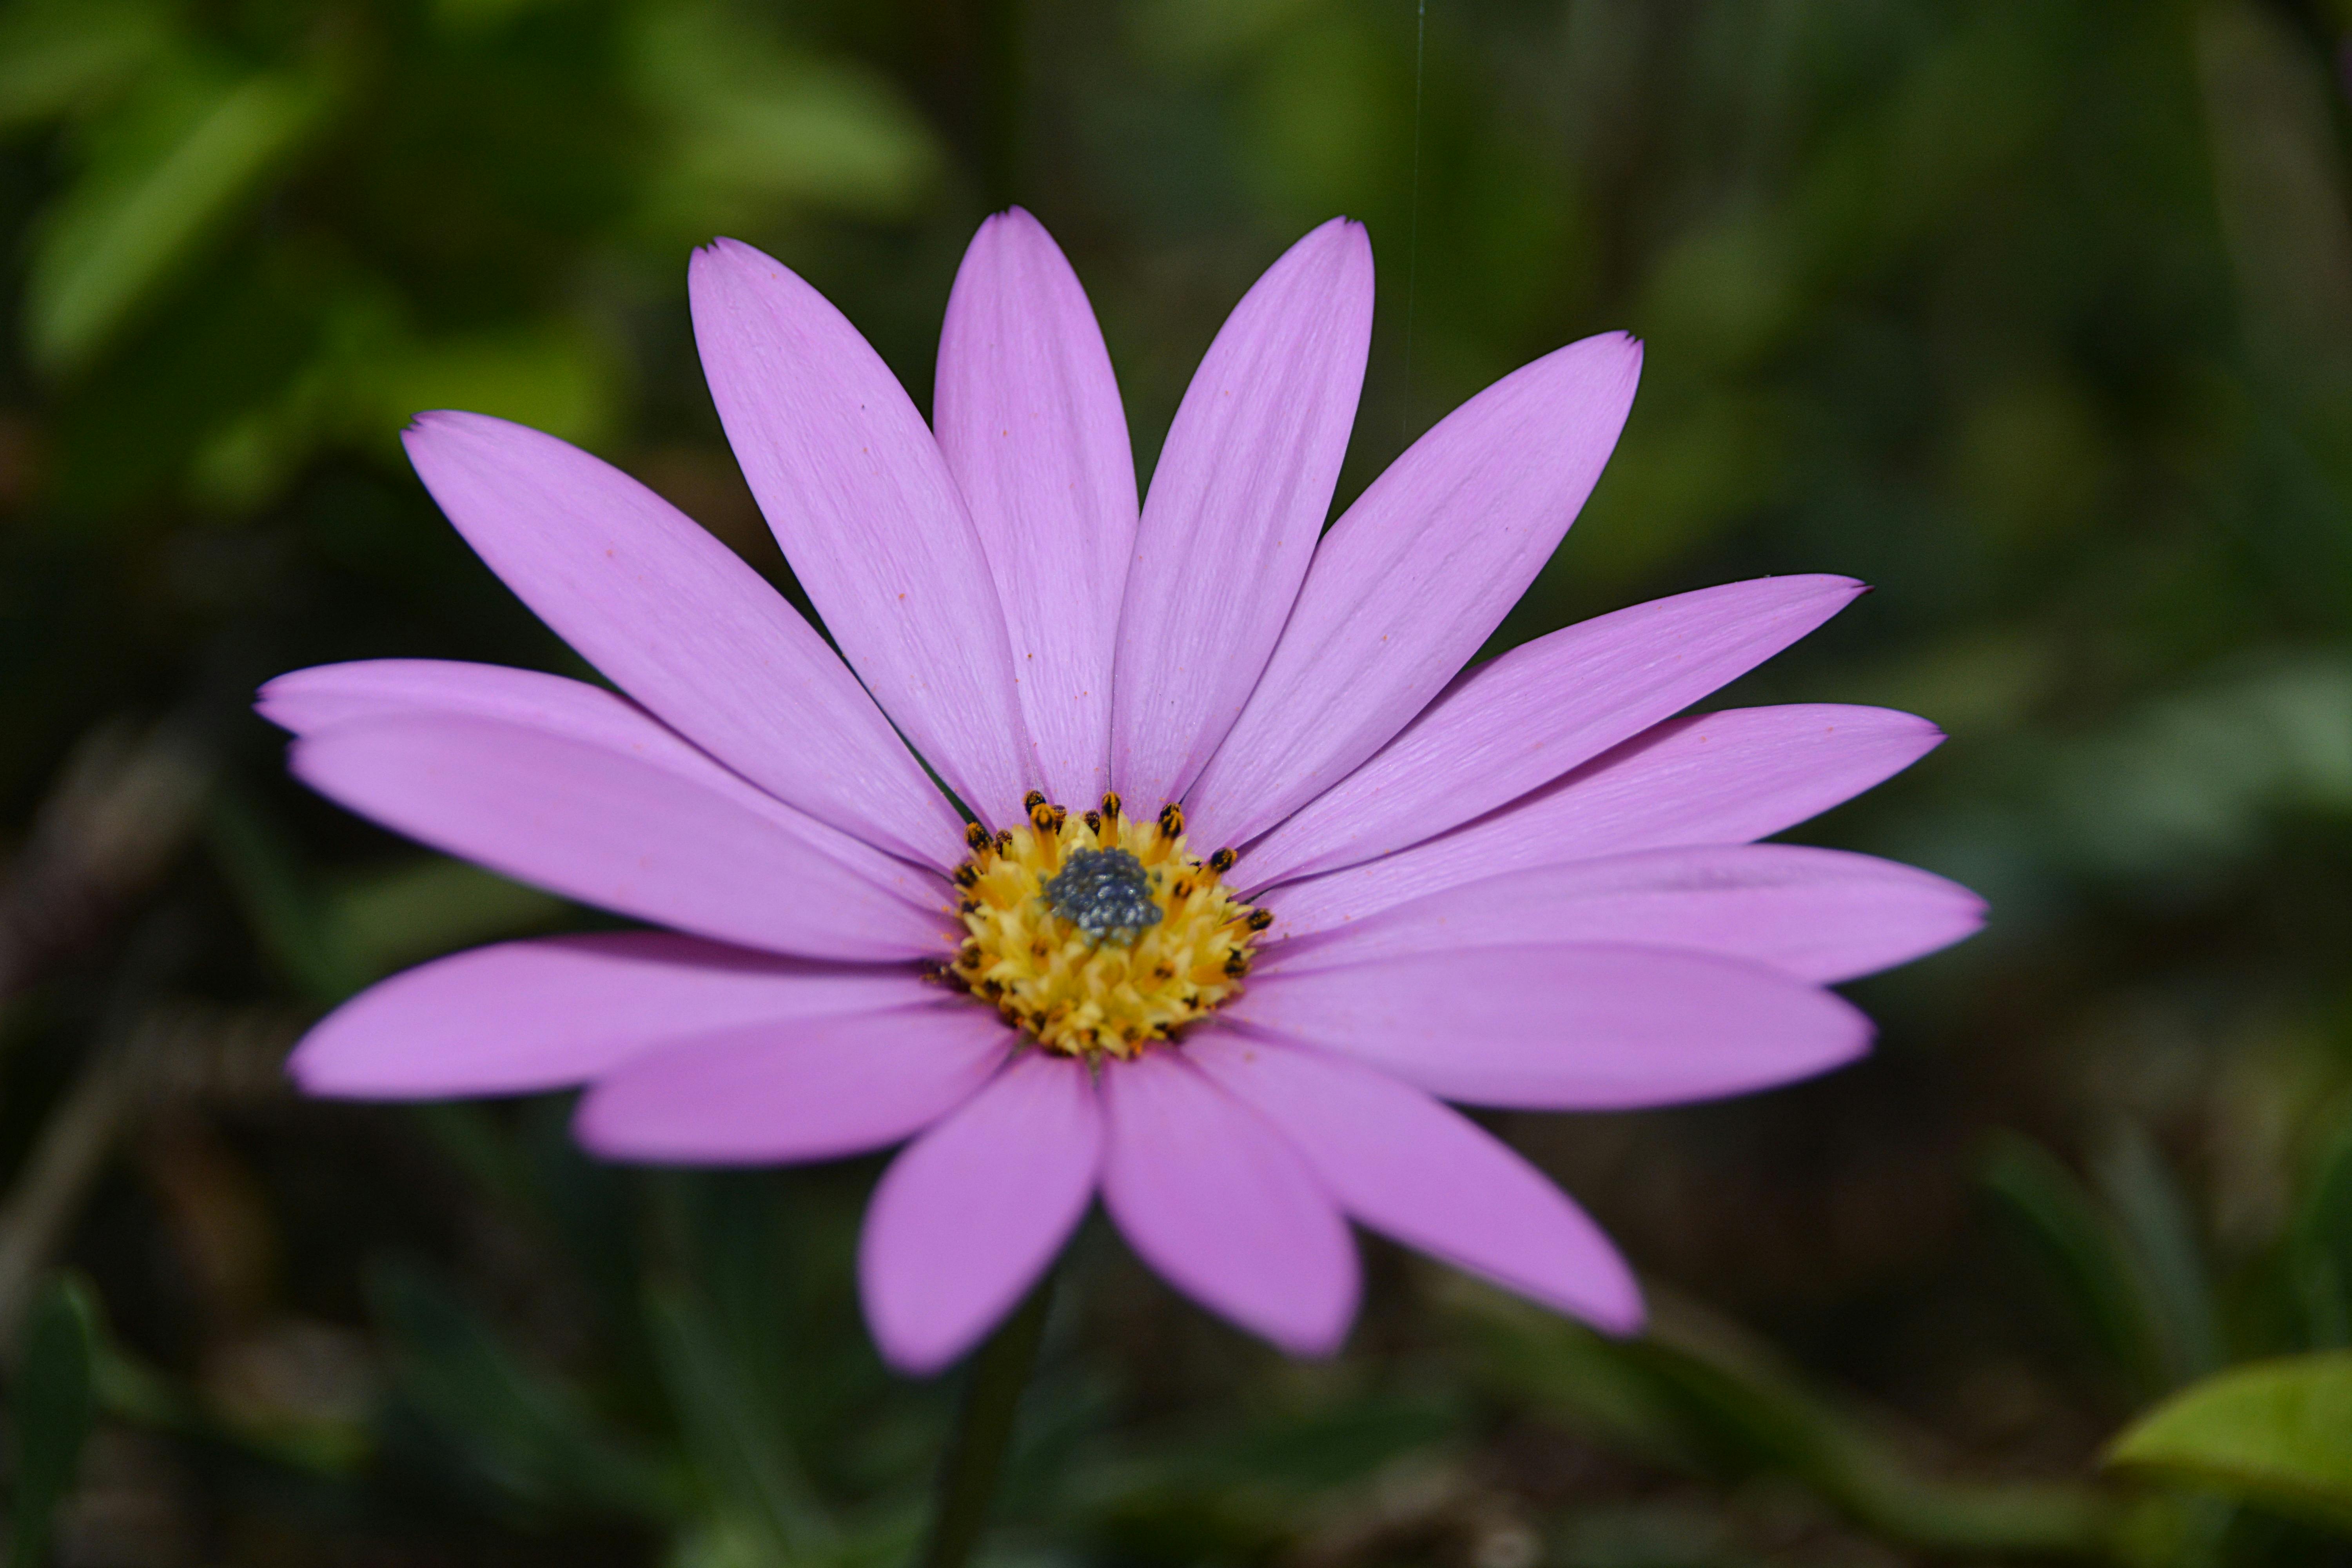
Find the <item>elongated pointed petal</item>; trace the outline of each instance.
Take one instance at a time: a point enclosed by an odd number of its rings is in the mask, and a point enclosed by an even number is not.
[[[439,413],[424,416],[403,437],[420,477],[467,542],[540,618],[613,681],[695,743],[791,805],[867,841],[946,867],[960,858],[961,823],[857,681],[811,626],[743,562],[694,522],[628,476],[551,437],[482,415]]]
[[[289,1073],[308,1094],[346,1098],[404,1100],[530,1093],[586,1082],[637,1055],[716,1030],[759,1025],[783,1030],[803,1020],[916,1005],[936,996],[912,966],[817,965],[658,931],[569,936],[504,943],[445,957],[383,981],[342,1005],[307,1033],[287,1063]]]
[[[747,245],[722,239],[695,255],[688,279],[697,342],[720,420],[755,498],[811,601],[865,684],[919,752],[972,810],[992,823],[1012,820],[1033,773],[1016,700],[1005,621],[980,541],[932,435],[887,365],[835,307],[788,268]]]
[[[1375,757],[1250,848],[1244,875],[1259,884],[1360,862],[1426,838],[1520,796],[1685,708],[1814,629],[1862,591],[1862,584],[1839,576],[1796,576],[1721,585],[1630,607],[1536,639],[1466,675]]]
[[[1299,1150],[1347,1214],[1373,1229],[1613,1333],[1636,1332],[1644,1316],[1639,1289],[1631,1271],[1604,1234],[1555,1184],[1493,1136],[1416,1089],[1342,1058],[1211,1031],[1188,1041],[1186,1057],[1269,1121]]]
[[[1396,956],[1372,964],[1265,974],[1223,1011],[1234,1022],[1360,1060],[1442,1097],[1469,1103],[1548,1110],[1615,1110],[1712,1099],[1794,1081],[1849,1062],[1867,1049],[1873,1029],[1867,1018],[1839,997],[1758,965],[1691,952],[1596,944],[1504,947]]]
[[[894,1143],[919,1132],[971,1099],[1003,1063],[1013,1037],[992,1015],[961,999],[777,1026],[758,1026],[723,1032],[633,1059],[597,1082],[582,1102],[573,1129],[584,1146],[605,1157],[667,1163],[793,1163],[833,1159]]]
[[[1339,782],[1403,729],[1459,673],[1549,559],[1597,480],[1633,404],[1641,346],[1621,332],[1571,343],[1492,384],[1433,427],[1370,485],[1320,543],[1280,641],[1233,731],[1185,796],[1186,814],[1204,844],[1244,844]]]
[[[1335,218],[1301,239],[1248,291],[1213,342],[1178,411],[1146,496],[1119,626],[1112,726],[1114,786],[1144,809],[1180,798],[1232,727],[1282,632],[1327,516],[1360,391],[1371,323],[1372,274],[1370,247],[1360,226]]]
[[[1101,1079],[1108,1123],[1102,1192],[1110,1215],[1139,1256],[1177,1288],[1203,1305],[1294,1354],[1318,1357],[1337,1351],[1354,1315],[1360,1286],[1355,1247],[1337,1208],[1298,1152],[1263,1118],[1228,1095],[1173,1053],[1162,1051],[1115,1065]]]
[[[469,717],[544,731],[672,768],[688,777],[735,792],[741,783],[712,759],[625,698],[583,681],[531,670],[466,662],[417,659],[379,659],[312,667],[279,676],[261,688],[256,706],[260,715],[298,736],[314,734],[351,722],[397,717]]]
[[[1507,871],[1660,847],[1745,843],[1790,827],[1883,782],[1941,743],[1942,732],[1923,719],[1888,710],[1835,705],[1792,705],[1728,710],[1667,721],[1498,812],[1421,845],[1368,862],[1276,888],[1255,900],[1276,913],[1276,938],[1299,937],[1371,916],[1418,897]]]
[[[1016,207],[986,220],[968,250],[949,300],[939,358],[933,416],[940,451],[971,511],[1006,617],[1016,687],[1045,793],[1077,809],[1107,790],[1114,638],[1139,518],[1134,464],[1117,383],[1087,298],[1056,245],[1031,216]]]
[[[1748,845],[1654,850],[1511,872],[1440,891],[1338,929],[1273,946],[1261,963],[1268,972],[1372,963],[1402,954],[1541,942],[1614,942],[1706,952],[1755,962],[1809,982],[1831,984],[1904,963],[1969,935],[1983,923],[1984,902],[1963,887],[1908,866],[1857,854],[1800,846]]]
[[[435,847],[583,902],[727,942],[808,957],[866,963],[935,957],[948,946],[952,922],[942,883],[777,803],[712,765],[708,779],[692,781],[673,766],[540,728],[464,715],[401,715],[341,724],[295,742],[289,765],[300,779],[344,805]]]
[[[1101,1158],[1102,1121],[1088,1068],[1074,1059],[1031,1051],[900,1153],[882,1178],[869,1207],[860,1242],[859,1279],[866,1317],[885,1358],[902,1371],[927,1375],[959,1359],[1021,1300],[1059,1252],[1092,1199]]]

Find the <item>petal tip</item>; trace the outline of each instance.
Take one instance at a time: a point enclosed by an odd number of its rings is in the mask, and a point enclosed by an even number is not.
[[[1355,1319],[1355,1303],[1351,1299],[1336,1318],[1320,1321],[1305,1321],[1282,1325],[1252,1325],[1285,1354],[1302,1360],[1328,1360],[1339,1355],[1344,1348]]]
[[[719,237],[691,252],[688,267],[689,293],[719,286],[732,278],[743,278],[761,269],[773,274],[784,274],[789,270],[752,245],[727,237]]]
[[[887,1366],[902,1375],[927,1379],[946,1372],[994,1328],[1003,1312],[965,1327],[943,1331],[937,1324],[924,1325],[898,1320],[881,1305],[883,1298],[861,1268],[861,1295],[866,1320],[877,1352]]]
[[[425,451],[465,432],[468,417],[459,411],[444,409],[419,412],[413,415],[408,425],[401,431],[399,438],[413,465],[420,465]]]
[[[1628,1294],[1622,1301],[1587,1307],[1582,1315],[1584,1321],[1603,1334],[1622,1339],[1637,1337],[1646,1330],[1649,1318],[1646,1303],[1637,1285],[1630,1285]]]
[[[1286,254],[1304,262],[1313,262],[1337,268],[1346,274],[1369,273],[1373,258],[1368,228],[1362,222],[1342,215],[1328,219],[1301,237]]]

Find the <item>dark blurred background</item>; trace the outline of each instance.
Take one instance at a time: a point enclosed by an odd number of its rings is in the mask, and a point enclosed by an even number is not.
[[[697,1176],[597,1168],[569,1149],[561,1101],[371,1110],[296,1100],[277,1065],[308,1019],[374,978],[441,952],[590,917],[372,830],[290,785],[251,688],[290,667],[377,655],[479,658],[586,673],[466,552],[401,460],[394,435],[421,408],[486,410],[564,435],[637,473],[792,591],[718,430],[693,355],[683,282],[689,247],[724,232],[772,249],[842,305],[927,406],[938,322],[960,250],[984,213],[1019,201],[1060,238],[1100,312],[1144,471],[1222,313],[1294,237],[1337,212],[1369,223],[1380,266],[1380,318],[1341,505],[1424,426],[1493,378],[1569,339],[1622,327],[1648,341],[1641,397],[1600,490],[1495,647],[1641,598],[1767,572],[1852,573],[1879,591],[1720,700],[1884,702],[1944,724],[1947,747],[1802,837],[1917,861],[1985,892],[1993,921],[1968,945],[1852,990],[1885,1026],[1871,1062],[1799,1089],[1668,1114],[1498,1121],[1617,1234],[1657,1294],[1655,1332],[1615,1347],[1374,1244],[1367,1312],[1342,1359],[1298,1366],[1202,1317],[1090,1228],[1066,1270],[989,1561],[1685,1568],[2080,1559],[2155,1566],[2352,1562],[2352,1385],[2336,1356],[2307,1442],[2274,1410],[2233,1451],[2194,1431],[2157,1464],[2101,1465],[2104,1445],[2164,1395],[2236,1363],[2352,1342],[2352,224],[2342,5],[2315,0],[5,0],[0,41],[0,1282],[17,1552],[82,1565],[573,1563],[712,1568],[904,1560],[957,1390],[884,1374],[856,1319],[848,1268],[872,1163]]]

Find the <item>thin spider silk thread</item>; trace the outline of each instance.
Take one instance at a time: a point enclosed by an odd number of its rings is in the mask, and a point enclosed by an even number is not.
[[[1426,0],[1416,0],[1415,79],[1408,258],[1408,287],[1404,325],[1401,396],[1401,441],[1408,445],[1412,439],[1411,389],[1414,304],[1417,282],[1418,225],[1421,198],[1421,172],[1425,43]]]

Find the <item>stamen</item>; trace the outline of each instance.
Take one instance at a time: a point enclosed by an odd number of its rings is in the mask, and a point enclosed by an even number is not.
[[[966,834],[974,856],[954,872],[964,938],[943,975],[996,1010],[1045,1049],[1090,1058],[1135,1057],[1151,1041],[1171,1039],[1185,1026],[1238,994],[1251,965],[1255,934],[1270,926],[1272,916],[1238,901],[1219,879],[1235,861],[1230,849],[1199,860],[1183,846],[1183,812],[1172,803],[1143,823],[1129,820],[1117,794],[1105,795],[1100,810],[1082,813],[1085,835],[1068,834],[1068,810],[1031,791],[1021,825],[991,837],[976,826]]]

